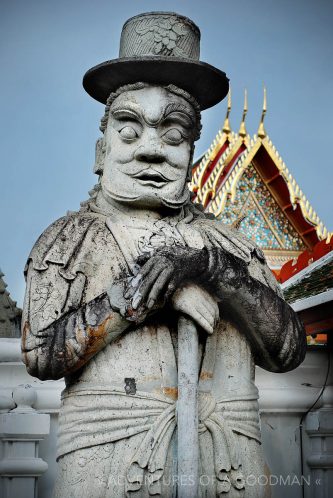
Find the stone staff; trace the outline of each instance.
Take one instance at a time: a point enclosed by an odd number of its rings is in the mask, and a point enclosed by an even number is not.
[[[178,498],[197,498],[199,486],[199,450],[198,427],[198,387],[199,365],[199,345],[197,328],[193,320],[181,315],[178,321],[178,389],[177,412],[177,451],[178,473]],[[113,284],[109,291],[109,297],[114,309],[118,310],[131,321],[139,321],[140,311],[132,308],[131,303],[135,304],[142,296],[138,289],[134,296],[130,289],[135,289],[137,284],[141,281],[140,275],[124,278]]]
[[[181,314],[178,321],[178,396],[176,412],[177,424],[177,438],[178,498],[197,498],[199,486],[199,449],[198,426],[198,388],[199,366],[199,342],[197,328],[193,320]],[[147,310],[143,307],[138,309],[137,303],[143,298],[140,290],[141,276],[138,272],[135,276],[126,277],[113,284],[109,291],[109,297],[114,309],[120,311],[128,320],[136,322],[142,320],[142,316]]]
[[[178,439],[178,494],[179,498],[196,498],[198,495],[199,471],[199,450],[198,427],[198,334],[196,326],[193,321],[181,315],[178,322],[178,390],[177,413]]]

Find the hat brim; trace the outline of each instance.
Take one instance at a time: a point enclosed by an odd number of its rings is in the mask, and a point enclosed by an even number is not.
[[[204,62],[173,57],[161,56],[147,56],[141,57],[116,59],[104,62],[87,71],[83,79],[83,85],[88,94],[96,100],[105,104],[110,94],[121,86],[137,82],[142,82],[165,85],[173,84],[187,91],[197,100],[202,110],[212,107],[222,100],[227,95],[229,87],[229,80],[224,72]]]

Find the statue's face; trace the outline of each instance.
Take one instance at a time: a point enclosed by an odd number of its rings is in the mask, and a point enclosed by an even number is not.
[[[101,183],[104,196],[111,201],[130,203],[140,207],[156,208],[163,206],[176,207],[185,203],[189,195],[186,183],[193,142],[193,132],[196,118],[194,109],[185,99],[172,93],[161,87],[154,86],[126,92],[117,97],[111,105],[108,123],[105,133],[106,149],[103,173]]]

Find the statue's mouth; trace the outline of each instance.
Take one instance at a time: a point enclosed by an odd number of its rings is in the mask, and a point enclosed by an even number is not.
[[[160,173],[159,173],[154,170],[149,169],[149,170],[142,171],[134,175],[132,175],[140,184],[150,186],[157,187],[161,187],[170,181],[170,180]]]

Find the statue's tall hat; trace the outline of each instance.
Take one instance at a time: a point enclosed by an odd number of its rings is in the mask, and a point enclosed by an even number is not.
[[[140,81],[155,84],[164,85],[173,84],[185,90],[195,97],[203,110],[218,103],[227,95],[229,84],[225,73],[207,63],[199,61],[200,47],[200,29],[189,19],[176,13],[164,12],[151,12],[141,14],[131,18],[125,22],[122,30],[120,43],[119,58],[104,62],[88,70],[83,79],[83,85],[86,91],[96,100],[105,104],[109,94],[121,86]]]

